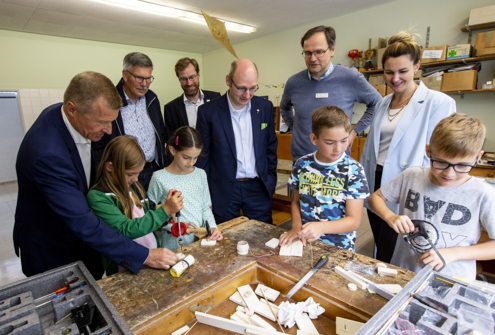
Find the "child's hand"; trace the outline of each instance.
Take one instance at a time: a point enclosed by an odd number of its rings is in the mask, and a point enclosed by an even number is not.
[[[394,215],[392,216],[386,220],[387,224],[396,232],[401,234],[413,232],[415,229],[414,225],[408,216],[404,215]]]
[[[206,239],[208,240],[206,241],[211,241],[215,240],[218,241],[223,239],[223,237],[219,229],[215,228],[211,228],[212,235]]]
[[[306,244],[304,240],[305,238],[308,242],[312,242],[318,240],[324,233],[324,227],[326,223],[320,222],[309,222],[302,226],[302,230],[298,233],[298,235],[303,241],[303,245],[306,246]]]
[[[296,231],[291,229],[290,231],[280,236],[279,242],[279,246],[282,246],[290,244],[295,238],[298,238],[298,232],[300,231]],[[304,246],[306,242],[305,239],[302,239],[303,244]]]
[[[164,209],[169,216],[174,215],[183,208],[183,199],[181,195],[182,193],[179,191],[174,190],[176,189],[170,189],[165,202],[166,203],[162,205]],[[172,193],[175,192],[174,196]]]
[[[187,228],[195,229],[198,227],[196,226],[192,223],[184,222],[184,224],[185,224]],[[188,229],[186,233],[187,233],[188,236],[190,233]]]
[[[430,249],[421,256],[421,258],[425,265],[429,265],[433,267],[436,272],[444,265],[442,261],[436,252],[432,249]],[[455,251],[451,248],[445,248],[443,249],[437,249],[444,259],[446,264],[447,265],[451,263],[457,259]]]

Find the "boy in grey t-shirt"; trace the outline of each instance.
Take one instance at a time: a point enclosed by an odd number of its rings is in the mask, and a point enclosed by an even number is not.
[[[483,153],[482,149],[486,131],[482,121],[463,114],[453,114],[439,122],[432,133],[430,144],[426,146],[426,152],[430,159],[430,167],[410,167],[374,193],[369,201],[373,211],[388,223],[399,234],[391,263],[400,267],[417,272],[422,268],[415,254],[402,236],[415,230],[410,219],[427,221],[425,227],[431,240],[436,246],[447,265],[440,273],[452,276],[456,275],[470,279],[476,279],[476,260],[486,260],[495,259],[495,241],[477,244],[483,227],[491,239],[495,239],[495,189],[488,184],[470,176],[469,173]],[[443,264],[440,258],[423,238],[413,239],[412,244],[420,254],[424,263],[433,266],[435,270],[439,270]],[[385,204],[386,201],[399,203],[399,216],[389,210]]]

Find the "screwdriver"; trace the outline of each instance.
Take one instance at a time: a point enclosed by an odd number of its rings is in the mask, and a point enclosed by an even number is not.
[[[184,244],[181,231],[180,218],[181,214],[179,210],[176,214],[176,218],[178,226],[179,232],[178,243],[181,249],[181,253],[183,253],[183,244]],[[172,197],[176,192],[178,191],[173,191],[172,193]]]

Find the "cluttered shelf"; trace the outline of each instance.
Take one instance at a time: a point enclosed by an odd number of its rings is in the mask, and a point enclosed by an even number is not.
[[[480,30],[490,29],[494,28],[495,30],[495,22],[491,22],[489,23],[473,25],[470,25],[468,31],[467,27],[462,27],[461,30],[463,32],[469,32],[469,30],[473,31]]]
[[[383,73],[383,69],[377,69],[375,70],[371,70],[363,71],[362,73],[366,75],[367,74],[376,74]]]
[[[495,89],[477,89],[473,90],[469,90],[451,91],[442,91],[443,93],[448,94],[457,94],[472,93],[476,93],[491,92],[495,92]]]
[[[433,67],[450,65],[466,63],[473,62],[478,62],[482,61],[495,60],[495,54],[490,54],[492,55],[487,55],[483,56],[466,58],[462,59],[458,59],[445,61],[433,62],[429,63],[421,64],[421,67],[426,68]],[[384,71],[382,70],[378,70],[382,72]]]

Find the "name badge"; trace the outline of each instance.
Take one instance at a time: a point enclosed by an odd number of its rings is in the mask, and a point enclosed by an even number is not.
[[[328,98],[328,93],[316,93],[316,98]]]

